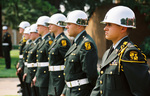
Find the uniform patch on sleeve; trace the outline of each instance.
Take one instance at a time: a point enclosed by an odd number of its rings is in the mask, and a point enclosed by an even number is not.
[[[91,48],[91,43],[89,42],[85,42],[85,50],[90,50]]]
[[[61,42],[62,46],[67,46],[67,44],[66,40],[62,40]]]
[[[50,45],[54,42],[52,40],[49,40],[49,45]]]
[[[130,56],[131,60],[133,60],[137,61],[138,59],[138,52],[136,51],[130,51]]]

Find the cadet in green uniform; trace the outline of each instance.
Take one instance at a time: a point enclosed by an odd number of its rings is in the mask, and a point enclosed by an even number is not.
[[[10,33],[7,32],[7,26],[3,26],[2,30],[3,28],[3,35],[2,42],[3,50],[5,61],[6,67],[4,68],[9,69],[11,68],[11,64],[10,51],[12,48],[11,36]]]
[[[22,71],[21,67],[19,69],[19,66],[24,66],[23,65],[23,54],[22,56],[23,52],[24,51],[22,51],[26,43],[26,41],[23,35],[23,33],[25,29],[26,28],[30,26],[30,23],[26,21],[22,21],[19,25],[19,32],[22,36],[22,38],[19,44],[19,61],[16,67],[18,69],[17,72],[18,73],[20,73]]]
[[[27,70],[25,70],[25,71],[24,75],[25,73],[26,78],[25,82],[27,83],[27,87],[29,95],[27,96],[37,96],[36,93],[36,89],[34,85],[33,87],[33,83],[31,87],[32,80],[34,77],[36,72],[37,66],[36,59],[37,45],[41,42],[41,38],[38,33],[37,30],[37,24],[32,24],[30,28],[30,39],[32,40],[32,44],[31,42],[30,46],[28,50],[27,61]]]
[[[36,61],[38,66],[37,69],[37,71],[33,80],[34,84],[35,82],[35,87],[36,85],[39,89],[38,95],[41,96],[47,96],[48,94],[48,83],[49,79],[48,64],[49,66],[48,59],[48,49],[52,43],[53,41],[53,39],[49,32],[49,30],[47,26],[46,27],[46,22],[47,24],[50,18],[47,16],[42,16],[40,17],[39,17],[36,24],[37,24],[38,33],[42,36],[42,42],[38,45],[37,50],[37,56],[36,54],[37,59]]]
[[[95,85],[97,78],[98,75],[97,70],[97,60],[98,62],[97,48],[95,43],[93,39],[86,33],[85,28],[88,24],[88,19],[86,13],[80,10],[74,10],[76,11],[72,11],[67,17],[67,26],[66,26],[69,36],[75,37],[73,45],[70,48],[67,52],[65,56],[65,61],[64,66],[65,64],[64,74],[66,85],[61,96],[89,96],[92,90]]]
[[[113,44],[110,49],[107,50],[104,54],[103,59],[102,57],[102,62],[100,70],[100,74],[97,80],[97,83],[91,94],[91,96],[150,96],[150,90],[149,92],[150,86],[150,75],[148,71],[148,66],[146,61],[146,57],[137,46],[133,44],[130,40],[128,36],[132,28],[136,28],[135,21],[135,15],[133,11],[129,8],[124,6],[116,6],[108,11],[103,21],[102,22],[106,24],[106,25],[104,29],[105,33],[105,39],[110,40],[114,43]]]
[[[24,65],[20,66],[23,71],[23,78],[24,88],[24,92],[26,95],[24,96],[30,96],[28,87],[26,86],[28,86],[26,82],[25,83],[26,77],[25,79],[26,75],[25,73],[27,69],[27,57],[28,51],[31,45],[32,41],[30,38],[30,27],[26,27],[28,28],[25,28],[24,35],[25,40],[27,40],[26,43],[26,44],[23,49],[23,64]]]
[[[19,26],[19,32],[22,36],[22,38],[20,42],[19,43],[19,60],[16,66],[17,72],[16,73],[19,79],[21,84],[21,89],[17,92],[22,92],[20,91],[24,92],[23,89],[24,89],[24,85],[22,80],[23,78],[23,71],[20,66],[19,68],[19,66],[23,65],[23,49],[26,43],[26,41],[23,35],[24,30],[25,28],[30,26],[30,23],[26,21],[22,21],[19,25],[18,28]],[[23,92],[22,94],[24,96],[25,96]]]
[[[63,31],[64,31],[64,28],[66,24],[65,25],[66,17],[62,14],[59,13],[52,15],[49,22],[47,23],[51,24],[49,26],[49,31],[53,33],[54,33],[55,37],[53,44],[51,46],[48,51],[49,53],[49,73],[50,71],[49,76],[49,82],[48,95],[51,96],[60,96],[63,90],[65,83],[63,74],[64,66],[64,57],[66,53],[70,47],[71,45],[70,41],[65,35]]]

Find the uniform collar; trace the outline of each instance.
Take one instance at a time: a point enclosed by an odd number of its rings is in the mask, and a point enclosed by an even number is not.
[[[128,37],[129,36],[124,36],[123,38],[118,41],[114,46],[113,44],[113,48],[116,49],[116,48],[120,43],[121,41]]]
[[[42,39],[45,39],[46,36],[50,34],[49,31],[47,34],[42,37]]]
[[[125,42],[130,42],[130,40],[128,36],[124,38],[123,38],[119,44],[117,45],[116,49],[120,49],[121,45]]]
[[[26,42],[26,44],[28,44],[33,40],[30,39],[29,38]]]
[[[32,42],[35,43],[39,40],[38,39],[42,38],[40,37],[38,37],[37,39]]]
[[[85,38],[86,38],[87,33],[86,32],[85,30],[78,38],[74,43],[78,44],[77,45]]]
[[[62,35],[65,33],[63,32],[59,34],[54,38],[57,39]]]
[[[85,30],[82,31],[75,37],[74,42],[78,41],[77,40]]]

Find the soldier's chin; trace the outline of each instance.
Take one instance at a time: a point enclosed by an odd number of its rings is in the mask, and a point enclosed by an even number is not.
[[[41,34],[38,30],[38,34],[41,35]]]
[[[105,36],[105,37],[107,40],[111,40],[109,37]]]
[[[69,34],[67,34],[71,37],[75,37],[73,35]]]

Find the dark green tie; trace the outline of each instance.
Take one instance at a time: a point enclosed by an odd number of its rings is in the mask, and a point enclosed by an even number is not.
[[[108,54],[107,57],[108,58],[113,51],[114,50],[113,46],[111,46]]]

